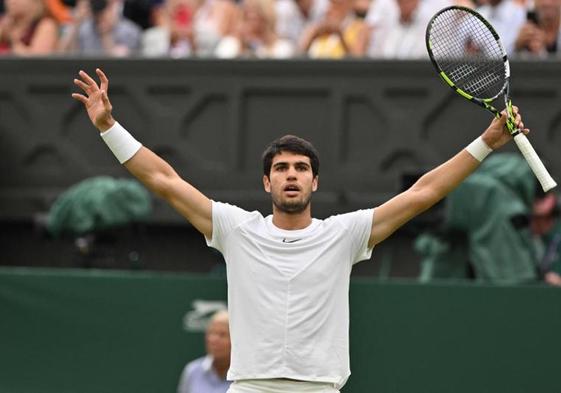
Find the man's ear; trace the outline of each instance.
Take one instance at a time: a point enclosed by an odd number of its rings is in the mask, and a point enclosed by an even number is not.
[[[266,192],[269,193],[271,192],[271,186],[269,177],[265,175],[263,175],[263,185]]]
[[[312,187],[312,192],[313,192],[317,191],[319,184],[319,175],[316,175],[314,179],[313,178]]]

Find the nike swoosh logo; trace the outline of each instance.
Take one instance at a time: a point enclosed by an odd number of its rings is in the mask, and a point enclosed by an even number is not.
[[[301,240],[302,239],[297,239],[289,240],[285,238],[283,238],[282,242],[285,243],[293,243]]]

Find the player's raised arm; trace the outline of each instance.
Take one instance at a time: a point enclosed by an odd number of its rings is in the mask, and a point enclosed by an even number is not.
[[[212,215],[211,201],[194,187],[182,179],[168,163],[137,141],[120,125],[112,118],[112,106],[108,97],[109,80],[100,69],[95,69],[101,83],[99,84],[82,70],[79,74],[80,78],[73,81],[85,94],[74,93],[71,97],[83,103],[92,122],[99,130],[104,140],[120,162],[149,189],[166,200],[198,230],[208,238],[212,237]]]
[[[478,167],[481,161],[493,150],[499,148],[508,142],[512,138],[505,128],[507,116],[503,110],[501,118],[494,118],[490,125],[481,136],[449,160],[424,175],[410,188],[374,209],[374,216],[369,244],[371,247],[382,241],[411,219],[434,205],[453,190]],[[518,108],[513,107],[516,118],[516,126],[526,134],[529,130],[524,128],[521,117],[518,113]]]

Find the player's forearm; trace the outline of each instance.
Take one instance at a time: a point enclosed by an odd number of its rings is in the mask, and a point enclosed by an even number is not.
[[[177,173],[173,169],[167,162],[137,141],[131,134],[110,116],[97,123],[98,129],[102,131],[100,135],[119,162],[125,166],[127,170],[148,188],[160,196],[166,196],[168,187],[167,184],[178,177]]]
[[[464,180],[478,168],[480,162],[464,149],[452,158],[424,175],[412,186],[411,191],[416,192],[422,196],[423,211],[427,209],[438,202],[452,191]]]
[[[145,147],[141,147],[135,155],[130,159],[124,163],[125,168],[150,190],[159,196],[166,198],[171,181],[179,176],[172,167],[164,160],[149,149]]]
[[[373,224],[369,242],[371,247],[387,238],[396,230],[411,219],[434,205],[453,190],[478,167],[480,160],[475,158],[468,150],[473,152],[472,145],[460,152],[446,162],[422,176],[410,189],[396,196],[389,201],[375,208]]]

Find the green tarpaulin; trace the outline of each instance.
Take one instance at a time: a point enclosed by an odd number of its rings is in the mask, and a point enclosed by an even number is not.
[[[47,224],[48,231],[55,236],[65,233],[77,235],[118,226],[147,217],[151,211],[151,198],[146,189],[134,180],[122,179],[115,179],[110,177],[103,176],[87,179],[73,186],[58,197],[49,212]]]
[[[432,231],[423,233],[416,239],[415,248],[423,257],[420,277],[422,281],[438,278],[462,278],[466,277],[470,263],[477,280],[498,283],[521,283],[535,280],[537,276],[535,257],[529,228],[527,224],[534,195],[535,183],[533,174],[525,161],[518,153],[493,154],[484,161],[478,170],[462,183],[446,200],[446,218],[443,230],[436,232]]]

